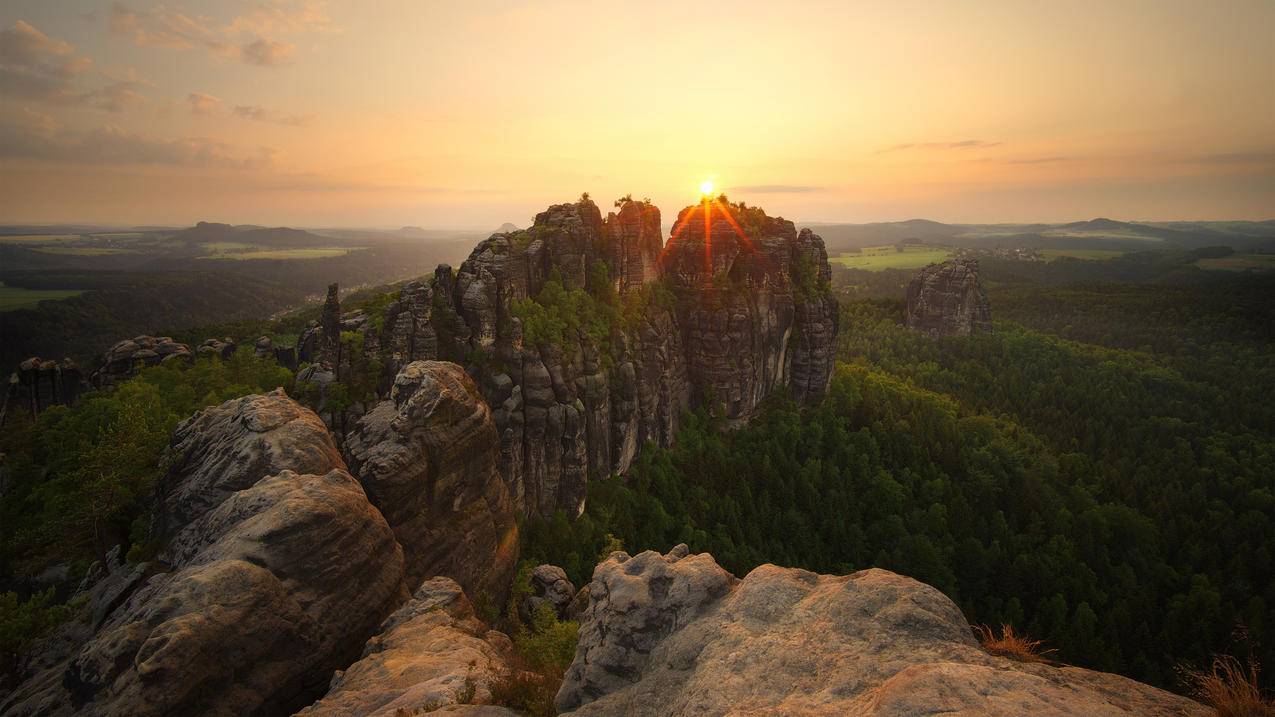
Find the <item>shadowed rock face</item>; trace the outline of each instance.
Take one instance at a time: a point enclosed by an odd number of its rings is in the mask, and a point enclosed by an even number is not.
[[[398,374],[389,400],[383,401],[361,418],[346,441],[350,467],[388,522],[405,552],[407,584],[417,584],[426,576],[443,575],[455,579],[468,592],[496,597],[504,592],[515,567],[517,535],[514,508],[498,471],[499,441],[490,411],[472,380],[458,365],[433,361],[412,361]]]
[[[680,296],[678,316],[684,338],[690,379],[697,401],[711,402],[730,420],[747,421],[763,398],[781,387],[790,387],[800,401],[812,401],[823,395],[831,376],[837,326],[837,303],[826,289],[832,275],[822,239],[807,229],[798,233],[792,222],[764,215],[760,210],[706,203],[682,210],[662,260],[662,268]]]
[[[933,264],[920,270],[909,283],[907,294],[907,314],[906,323],[908,327],[931,336],[967,335],[991,330],[990,310],[986,294],[979,281],[977,259],[956,259],[939,264]]]
[[[805,230],[798,235],[792,223],[752,211],[753,221],[742,227],[754,241],[736,242],[729,223],[719,216],[713,230],[717,274],[703,271],[703,228],[690,230],[663,250],[659,209],[645,202],[627,201],[604,219],[595,204],[588,200],[553,206],[538,215],[529,229],[497,233],[478,245],[458,270],[442,264],[431,281],[412,282],[385,310],[382,322],[363,322],[364,354],[384,356],[386,389],[397,371],[413,360],[442,358],[464,364],[491,408],[501,444],[499,467],[516,507],[527,514],[578,513],[583,509],[587,480],[627,470],[640,447],[649,441],[667,447],[675,436],[680,415],[692,406],[692,396],[712,397],[731,420],[745,421],[766,394],[787,387],[802,402],[823,395],[831,374],[837,320],[835,300],[823,289],[831,275],[821,238]],[[537,297],[554,274],[568,290],[611,283],[624,301],[640,305],[601,347],[580,335],[568,335],[562,345],[538,345],[525,341],[520,320],[512,314],[513,302]]]
[[[572,715],[710,715],[741,714],[915,716],[932,714],[1005,717],[1026,715],[1114,717],[1205,717],[1210,711],[1189,700],[1115,675],[993,657],[980,649],[959,609],[939,591],[909,578],[874,568],[847,576],[829,576],[764,564],[738,582],[705,554],[691,555],[680,545],[667,555],[615,553],[595,569],[590,601],[582,617],[577,653],[556,700],[560,709]]]

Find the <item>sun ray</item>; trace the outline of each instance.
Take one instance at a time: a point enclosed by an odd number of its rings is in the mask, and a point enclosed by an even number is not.
[[[729,206],[725,205],[719,197],[716,201],[721,208],[721,213],[723,217],[741,240],[750,251],[756,251],[754,244],[737,222],[730,210]]]

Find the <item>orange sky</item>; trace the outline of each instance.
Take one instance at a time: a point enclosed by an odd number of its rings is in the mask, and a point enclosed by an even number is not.
[[[697,9],[684,2],[381,1],[99,2],[8,0],[0,8],[0,222],[186,224],[203,219],[238,223],[491,228],[507,220],[524,226],[536,210],[587,192],[604,201],[626,193],[651,197],[671,217],[709,176],[733,197],[803,221],[875,221],[920,217],[959,222],[1055,221],[1107,216],[1123,219],[1275,219],[1275,1],[1055,2],[714,2]]]

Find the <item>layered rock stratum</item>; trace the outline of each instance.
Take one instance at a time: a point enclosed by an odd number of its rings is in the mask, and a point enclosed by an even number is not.
[[[683,210],[667,245],[662,238],[660,210],[645,201],[626,200],[604,218],[595,203],[585,198],[575,203],[555,205],[537,215],[528,229],[497,233],[478,245],[458,270],[441,264],[432,278],[407,284],[378,315],[333,316],[338,300],[330,294],[323,320],[304,337],[301,358],[311,355],[305,346],[322,347],[324,332],[357,330],[364,334],[363,354],[379,357],[389,378],[410,361],[441,358],[465,365],[492,410],[501,445],[499,467],[516,508],[529,515],[581,512],[589,479],[625,472],[643,444],[670,445],[683,412],[703,402],[733,422],[747,421],[765,396],[782,389],[807,402],[822,396],[830,379],[837,324],[836,302],[828,290],[830,270],[821,238],[758,210],[714,201]],[[570,330],[558,342],[527,334],[517,307],[540,297],[551,280],[568,292],[609,285],[616,293],[620,316],[604,338]]]
[[[957,606],[939,591],[909,578],[876,568],[838,577],[763,564],[740,581],[718,566],[709,554],[692,555],[681,545],[668,553],[614,554],[596,568],[590,588],[591,600],[582,617],[577,652],[556,699],[561,710],[570,715],[680,716],[741,714],[907,716],[943,714],[965,716],[1205,717],[1211,712],[1193,701],[1118,676],[1071,667],[1015,661],[983,652]]]
[[[909,283],[906,296],[907,303],[906,326],[929,336],[963,336],[991,330],[991,317],[987,296],[981,285],[977,259],[963,258],[930,265],[920,270]]]

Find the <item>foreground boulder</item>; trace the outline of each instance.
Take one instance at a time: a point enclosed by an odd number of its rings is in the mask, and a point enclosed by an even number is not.
[[[346,441],[351,468],[387,520],[405,551],[407,584],[417,584],[425,577],[441,575],[455,579],[467,593],[499,599],[510,583],[517,557],[517,530],[514,509],[498,470],[499,442],[491,413],[474,383],[459,365],[444,362],[420,361],[409,363],[397,376],[389,399],[380,403],[360,419]]]
[[[23,684],[0,707],[4,715],[278,715],[300,708],[322,692],[332,671],[349,663],[383,619],[406,598],[402,552],[390,527],[345,467],[318,418],[278,392],[231,401],[198,414],[177,428],[171,471],[165,478],[155,526],[167,543],[155,561],[110,574],[92,589],[87,642]]]
[[[472,605],[456,582],[442,577],[424,581],[411,600],[390,616],[364,648],[361,659],[334,677],[327,696],[298,714],[304,717],[387,717],[428,712],[453,704],[455,713],[493,715],[514,715],[500,707],[468,708],[461,705],[481,705],[490,702],[492,684],[510,671],[508,657],[513,645],[505,634],[491,630],[476,617]]]
[[[906,325],[910,328],[931,336],[968,335],[992,330],[988,300],[979,280],[977,259],[968,258],[951,260],[940,264],[932,264],[920,270],[910,282],[907,291],[907,306]]]
[[[989,716],[1204,717],[1211,712],[1190,700],[1115,675],[990,656],[979,647],[959,609],[943,593],[909,578],[875,568],[840,577],[763,565],[737,581],[705,554],[691,555],[681,546],[662,556],[652,550],[632,557],[617,552],[595,569],[590,603],[582,618],[577,653],[557,696],[558,708],[574,715],[706,715],[743,714],[906,716],[932,715]]]

